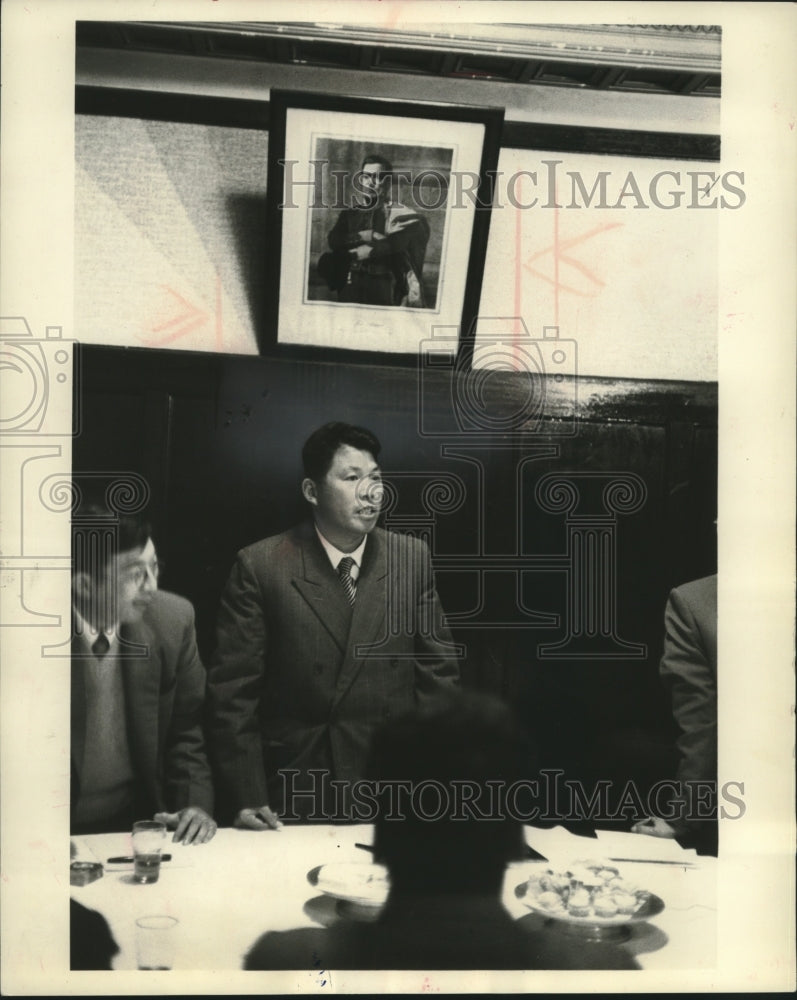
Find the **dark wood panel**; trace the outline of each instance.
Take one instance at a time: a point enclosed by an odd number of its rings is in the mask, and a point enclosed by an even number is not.
[[[583,152],[620,156],[709,161],[720,161],[721,139],[719,135],[663,132],[508,121],[503,124],[500,141],[501,147],[558,152]],[[269,130],[271,118],[268,100],[255,100],[88,85],[77,85],[75,89],[75,113]]]
[[[75,89],[75,114],[85,114],[221,126],[268,130],[270,121],[269,101],[241,99],[159,91],[132,90],[116,87],[77,85]]]
[[[667,772],[671,742],[668,708],[657,679],[664,602],[672,585],[716,571],[716,385],[578,379],[579,419],[573,426],[573,386],[547,385],[543,421],[517,433],[493,429],[463,430],[455,420],[456,380],[448,373],[147,350],[84,346],[81,379],[84,429],[73,445],[74,472],[130,470],[142,474],[150,485],[158,548],[168,565],[163,585],[187,596],[195,604],[202,655],[210,654],[219,595],[238,547],[283,529],[306,514],[299,491],[301,442],[320,423],[336,418],[370,426],[383,442],[383,465],[400,493],[391,523],[405,530],[428,530],[438,568],[438,586],[446,610],[455,617],[454,634],[468,649],[461,673],[469,686],[508,697],[539,742],[542,761],[581,778],[632,776],[643,783]],[[616,637],[645,651],[628,658],[620,645],[591,660],[572,650],[547,659],[539,650],[564,638],[568,596],[567,560],[575,528],[605,529],[604,492],[610,482],[623,479],[644,484],[644,502],[613,518]],[[548,476],[580,478],[581,506],[571,511],[545,509],[536,493],[539,482]],[[508,372],[491,386],[498,403],[512,413],[526,390]],[[423,489],[433,482],[462,496],[435,510]],[[527,611],[538,611],[548,622],[523,619]],[[467,613],[483,600],[483,608],[469,619]],[[427,405],[421,420],[419,399]]]

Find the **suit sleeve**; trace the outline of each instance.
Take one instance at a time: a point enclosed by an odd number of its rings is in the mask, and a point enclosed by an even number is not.
[[[429,235],[429,226],[427,222],[422,216],[410,212],[398,217],[397,222],[402,224],[402,228],[396,230],[385,235],[383,239],[375,241],[372,245],[372,258],[376,259],[388,257],[406,251],[422,259],[424,254]]]
[[[665,630],[664,649],[660,667],[660,676],[670,694],[673,715],[680,732],[676,742],[680,757],[678,780],[716,780],[717,730],[716,676],[711,667],[694,613],[683,596],[675,589],[670,595],[665,612]]]
[[[207,757],[202,723],[206,688],[206,673],[198,654],[193,607],[189,609],[184,619],[179,645],[173,708],[168,744],[164,760],[166,801],[171,812],[190,806],[199,806],[212,816],[214,803],[212,776]]]
[[[208,673],[210,751],[220,780],[232,801],[234,811],[268,803],[260,721],[260,701],[262,693],[267,634],[263,602],[258,583],[245,552],[239,554],[222,597],[217,622],[217,647]]]
[[[350,221],[349,210],[343,210],[339,215],[336,222],[328,236],[328,244],[333,251],[344,252],[355,248],[363,242],[359,235],[359,230],[353,228],[356,223],[356,217]]]
[[[415,677],[416,703],[420,706],[458,686],[459,682],[459,668],[450,631],[444,620],[444,612],[435,587],[430,553],[427,544],[416,540],[413,555],[416,566],[417,580],[415,618],[415,652],[416,656]]]

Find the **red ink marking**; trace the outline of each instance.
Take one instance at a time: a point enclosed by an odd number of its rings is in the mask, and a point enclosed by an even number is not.
[[[175,298],[183,308],[178,314],[162,323],[151,328],[153,333],[159,333],[164,332],[165,336],[158,338],[142,338],[148,346],[162,346],[183,337],[207,321],[208,316],[205,311],[189,302],[171,287],[163,285],[167,293]]]
[[[516,337],[520,334],[521,328],[519,320],[522,316],[522,272],[521,268],[522,250],[522,217],[520,205],[520,193],[517,198],[518,204],[516,208],[515,225],[515,290],[514,315],[516,319],[514,332]],[[522,186],[523,178],[521,174],[518,187]]]
[[[215,322],[216,350],[221,352],[223,343],[222,308],[222,289],[220,276],[217,273],[216,280],[216,307]]]
[[[559,327],[559,208],[557,200],[558,191],[555,185],[554,190],[554,284],[555,291],[554,306],[554,326]]]
[[[385,12],[389,15],[385,18],[385,28],[389,30],[394,29],[398,26],[399,19],[402,13],[399,6],[389,9]]]
[[[559,237],[558,210],[555,210],[554,235],[554,243],[529,257],[523,266],[532,274],[553,285],[555,292],[555,326],[559,321],[559,290],[586,297],[594,295],[606,284],[593,271],[580,261],[564,252],[586,242],[599,234],[615,228],[622,227],[624,223],[609,223],[600,225],[579,236],[562,241]],[[560,279],[560,261],[570,265],[574,269],[582,274],[595,287],[585,290],[563,283]],[[554,263],[554,275],[553,279],[536,268],[531,266],[533,262],[552,254]]]

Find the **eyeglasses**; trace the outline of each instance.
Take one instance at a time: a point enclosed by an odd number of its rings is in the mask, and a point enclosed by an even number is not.
[[[155,560],[148,564],[138,564],[130,567],[124,571],[123,575],[126,580],[139,587],[144,583],[149,572],[156,581],[165,568],[165,563],[161,560]]]

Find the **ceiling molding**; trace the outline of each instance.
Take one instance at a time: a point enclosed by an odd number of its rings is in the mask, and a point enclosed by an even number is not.
[[[721,83],[721,32],[717,26],[541,25],[484,24],[459,26],[455,32],[443,24],[390,30],[344,24],[252,22],[83,22],[77,22],[77,46],[143,51],[320,67],[490,81],[577,88],[718,97]]]

